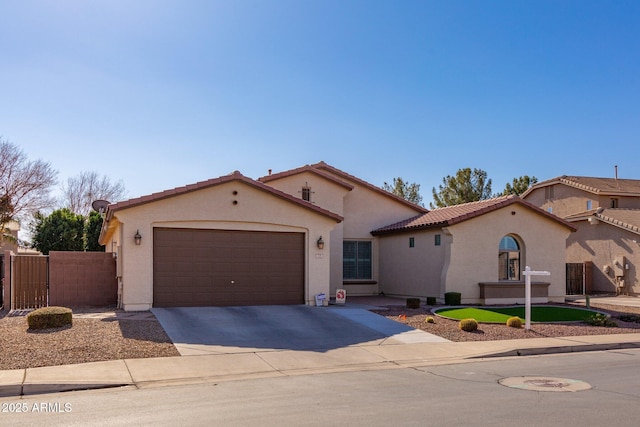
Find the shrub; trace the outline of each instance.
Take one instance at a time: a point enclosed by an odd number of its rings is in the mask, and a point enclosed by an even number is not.
[[[406,301],[406,307],[412,309],[416,309],[420,307],[420,299],[418,298],[407,298]]]
[[[46,307],[35,310],[27,315],[27,322],[30,329],[40,329],[57,328],[72,325],[72,310],[64,307],[50,306],[52,307]]]
[[[429,316],[425,318],[425,322],[428,323],[435,323],[435,321],[433,317],[431,316]]]
[[[606,314],[598,313],[587,318],[584,322],[592,326],[614,327],[618,326],[616,322],[610,318]]]
[[[478,323],[475,319],[471,318],[466,318],[468,319],[462,319],[459,323],[459,328],[464,331],[468,332],[472,332],[478,329]]]
[[[445,300],[445,304],[448,305],[460,305],[461,303],[461,293],[457,292],[448,292],[444,294]]]
[[[640,315],[632,314],[622,314],[617,317],[622,321],[627,322],[640,323]]]
[[[515,328],[521,328],[522,326],[522,319],[516,316],[508,318],[506,322],[506,324],[507,326]]]
[[[436,305],[436,297],[429,297],[429,295],[426,299],[426,304],[429,305]]]

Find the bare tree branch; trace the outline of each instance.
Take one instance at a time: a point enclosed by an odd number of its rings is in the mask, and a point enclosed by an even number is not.
[[[87,216],[91,211],[91,205],[93,201],[100,199],[112,202],[116,202],[123,199],[126,194],[125,188],[121,181],[114,183],[113,184],[107,176],[100,177],[96,172],[91,172],[85,171],[67,180],[67,184],[62,187],[63,194],[61,204],[64,207],[77,214]]]
[[[7,223],[12,220],[20,222],[34,213],[54,206],[55,202],[51,195],[51,187],[55,185],[57,172],[52,168],[50,163],[39,160],[29,161],[23,151],[16,145],[0,138],[0,198],[3,212],[0,212],[0,229],[4,229]]]

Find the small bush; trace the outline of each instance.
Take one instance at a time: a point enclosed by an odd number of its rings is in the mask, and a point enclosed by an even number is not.
[[[592,326],[613,327],[618,327],[617,323],[606,315],[601,313],[598,313],[591,316],[585,320],[585,323]]]
[[[448,305],[460,305],[461,303],[461,293],[457,292],[448,292],[444,294],[445,300],[445,304]]]
[[[426,304],[432,306],[437,304],[436,299],[436,297],[427,297],[426,300]]]
[[[518,318],[520,317],[514,316],[516,317],[510,317],[506,322],[507,327],[520,328],[522,327],[522,319]]]
[[[420,307],[420,299],[418,298],[407,298],[406,301],[406,307],[412,309],[416,309]]]
[[[30,329],[42,329],[57,328],[72,325],[72,310],[64,307],[50,306],[52,307],[45,307],[35,310],[27,315],[27,322]]]
[[[640,315],[632,314],[622,314],[617,317],[622,321],[627,322],[640,323]]]
[[[429,316],[425,318],[425,322],[428,323],[435,323],[434,317],[430,316]]]
[[[478,323],[475,319],[471,318],[467,318],[469,319],[462,319],[459,323],[459,328],[464,331],[468,332],[472,332],[478,329]]]

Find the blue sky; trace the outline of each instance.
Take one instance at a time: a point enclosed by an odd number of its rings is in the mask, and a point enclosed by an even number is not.
[[[322,0],[144,1],[24,0],[0,2],[0,136],[22,147],[29,157],[50,161],[62,181],[83,171],[94,171],[124,183],[131,198],[239,171],[253,178],[322,160],[379,186],[397,176],[420,184],[426,206],[432,200],[431,189],[462,167],[485,169],[497,193],[516,176],[533,175],[542,180],[561,175],[613,176],[616,164],[621,178],[639,178],[640,87],[640,1],[430,1]]]

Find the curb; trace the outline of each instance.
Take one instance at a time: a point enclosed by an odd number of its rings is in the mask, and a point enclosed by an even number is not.
[[[601,351],[627,349],[633,349],[640,348],[640,342],[626,342],[624,343],[587,344],[549,347],[527,348],[515,349],[503,352],[479,356],[472,356],[468,358],[471,359],[501,357],[528,356],[550,354],[571,353],[580,352]]]

